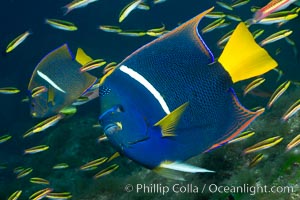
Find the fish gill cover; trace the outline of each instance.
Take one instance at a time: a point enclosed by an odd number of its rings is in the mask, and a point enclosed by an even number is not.
[[[300,41],[296,36],[300,34],[297,2],[276,5],[271,9],[273,13],[264,12],[270,0],[217,1],[205,0],[201,1],[189,0],[183,2],[174,0],[122,1],[54,1],[49,0],[32,2],[12,0],[2,3],[0,10],[0,18],[3,26],[0,36],[0,46],[2,53],[0,59],[1,72],[0,91],[1,98],[0,167],[0,199],[27,199],[37,191],[41,191],[40,196],[30,198],[95,199],[232,199],[299,199],[299,179],[300,173],[299,146],[300,122],[299,124],[300,75],[298,50]],[[189,159],[187,164],[215,171],[211,173],[180,174],[186,181],[167,179],[133,162],[123,155],[119,155],[106,138],[98,122],[98,117],[101,111],[98,99],[77,107],[77,114],[74,105],[70,105],[62,111],[51,118],[32,118],[30,114],[30,100],[33,96],[50,95],[49,104],[55,103],[55,96],[51,95],[54,90],[42,87],[28,88],[30,78],[36,66],[45,55],[63,44],[67,43],[75,55],[78,48],[82,48],[87,55],[93,59],[104,59],[108,64],[86,72],[100,79],[108,77],[114,70],[116,65],[138,48],[167,33],[198,14],[214,6],[214,10],[201,20],[198,29],[201,36],[216,58],[220,56],[230,33],[241,21],[247,22],[254,37],[278,63],[278,67],[265,74],[233,85],[237,96],[242,105],[254,111],[265,108],[265,112],[260,116],[242,133],[230,142],[216,149]],[[73,104],[84,103],[94,98],[99,86],[85,90]],[[111,92],[109,88],[100,87],[100,97]],[[265,14],[262,20],[252,20],[256,12]],[[45,23],[45,19],[56,19],[55,27]],[[109,130],[116,130],[124,128],[121,122]],[[68,21],[77,27],[75,31]],[[48,78],[46,82],[51,85]]]

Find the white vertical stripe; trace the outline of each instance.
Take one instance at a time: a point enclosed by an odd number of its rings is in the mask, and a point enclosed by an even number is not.
[[[141,75],[137,72],[132,69],[127,67],[128,66],[122,65],[119,69],[123,72],[127,74],[141,84],[155,97],[160,104],[162,108],[165,112],[167,114],[171,113],[165,101],[158,91]]]
[[[63,90],[57,85],[46,75],[38,70],[37,69],[37,74],[51,85],[58,90],[64,93],[67,93]]]

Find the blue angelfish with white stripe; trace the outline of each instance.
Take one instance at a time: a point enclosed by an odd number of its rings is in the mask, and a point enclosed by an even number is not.
[[[149,43],[134,52],[119,64],[110,75],[106,77],[99,89],[101,112],[99,120],[105,134],[117,151],[134,161],[169,178],[182,179],[176,172],[212,172],[212,171],[183,163],[187,159],[225,144],[236,136],[243,130],[258,116],[265,110],[263,109],[253,112],[243,107],[239,102],[232,88],[233,83],[263,74],[277,66],[277,64],[261,46],[257,45],[245,24],[241,22],[236,28],[217,62],[200,35],[198,29],[198,22],[213,9],[209,9],[183,24],[172,31]]]

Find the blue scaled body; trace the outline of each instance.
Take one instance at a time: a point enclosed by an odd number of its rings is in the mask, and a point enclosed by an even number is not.
[[[200,14],[167,34],[138,49],[117,66],[113,73],[106,78],[104,84],[99,88],[100,93],[101,113],[99,120],[108,139],[119,152],[131,159],[150,169],[155,168],[165,161],[181,162],[211,148],[215,144],[220,145],[226,142],[226,139],[232,137],[240,132],[259,114],[245,109],[240,105],[231,87],[233,83],[229,73],[217,62],[211,65],[214,61],[214,57],[200,36],[197,29],[198,23],[204,14]],[[165,136],[161,133],[163,128],[157,123],[165,117],[173,114],[172,112],[182,105],[187,105],[179,118],[178,123],[169,126],[173,131],[173,135]]]

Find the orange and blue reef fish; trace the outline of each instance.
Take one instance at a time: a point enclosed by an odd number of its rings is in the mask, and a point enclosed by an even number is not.
[[[122,154],[145,167],[172,178],[179,178],[171,172],[212,172],[201,168],[183,163],[187,159],[225,144],[236,136],[243,130],[258,116],[263,113],[263,109],[253,112],[246,109],[239,102],[232,88],[233,83],[263,74],[277,66],[277,64],[262,47],[258,46],[244,23],[239,24],[232,35],[220,57],[217,62],[198,32],[198,22],[213,9],[209,9],[166,34],[135,51],[119,64],[110,75],[105,77],[104,83],[99,89],[101,109],[99,120],[105,134],[114,147]]]
[[[278,11],[282,10],[286,8],[290,5],[294,3],[299,6],[300,2],[299,0],[271,0],[269,3],[260,9],[255,13],[251,23],[256,23],[270,15],[270,14],[275,12]]]

